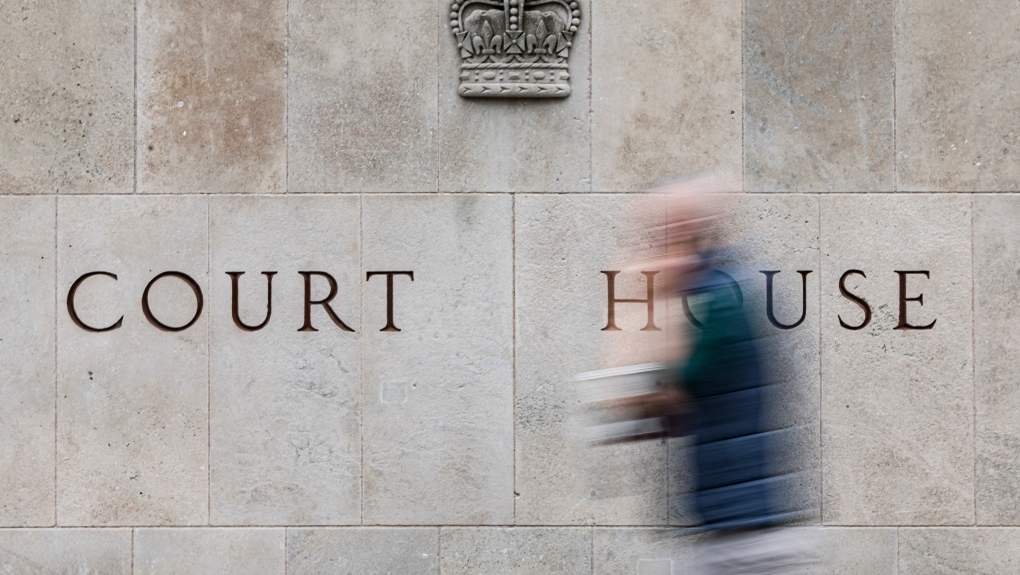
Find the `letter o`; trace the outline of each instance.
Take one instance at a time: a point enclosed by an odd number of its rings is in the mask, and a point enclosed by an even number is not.
[[[189,276],[181,272],[173,271],[167,271],[156,276],[148,283],[143,292],[142,299],[142,307],[144,315],[149,322],[156,327],[164,331],[177,332],[185,330],[192,326],[199,318],[202,312],[204,304],[204,300],[199,285]],[[149,306],[148,298],[150,289],[156,282],[165,277],[175,277],[185,282],[193,291],[197,301],[197,307],[194,317],[186,324],[179,327],[175,327],[169,326],[161,322],[154,317]]]
[[[692,291],[688,291],[681,294],[681,299],[683,311],[687,319],[698,329],[704,329],[704,324],[695,317],[690,307],[688,300],[688,296],[707,291],[714,286],[703,286]],[[718,270],[710,270],[707,274],[714,274],[723,277],[722,282],[728,284],[734,291],[736,301],[736,305],[739,310],[743,305],[743,295],[739,285],[729,274]]]

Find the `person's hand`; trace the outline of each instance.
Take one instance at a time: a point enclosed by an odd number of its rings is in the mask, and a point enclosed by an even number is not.
[[[674,416],[687,410],[687,396],[675,386],[665,390],[651,393],[607,400],[595,403],[592,407],[600,418],[610,421],[622,421]]]

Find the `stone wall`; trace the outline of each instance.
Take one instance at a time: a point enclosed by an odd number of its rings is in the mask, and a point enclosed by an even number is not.
[[[640,359],[659,336],[643,331],[644,306],[620,306],[620,332],[606,332],[606,277],[628,232],[620,214],[634,193],[658,178],[707,168],[735,175],[762,269],[780,270],[783,321],[798,308],[795,270],[808,270],[805,322],[788,332],[800,370],[802,422],[815,422],[806,448],[819,470],[811,485],[833,574],[1014,573],[1020,558],[1020,366],[1020,309],[1020,164],[1012,159],[1020,132],[1020,4],[1003,0],[580,0],[581,22],[571,50],[569,98],[542,100],[463,99],[457,93],[460,56],[447,23],[448,1],[13,0],[0,4],[0,492],[0,573],[439,573],[679,575],[697,537],[671,537],[691,520],[682,507],[685,472],[669,445],[653,442],[591,450],[572,439],[573,373]],[[176,329],[195,316],[195,292],[177,275],[148,283],[167,270],[188,275],[203,298],[202,313],[183,331],[160,329],[145,315]],[[838,289],[847,269],[846,288],[869,302],[874,318],[858,331],[864,312]],[[621,298],[644,294],[641,275],[619,276]],[[272,312],[264,329],[247,331],[265,318],[265,271],[272,274]],[[924,301],[903,303],[897,271],[922,271],[908,277],[909,295]],[[904,304],[914,325],[936,324],[929,330],[896,330]],[[663,299],[656,321],[671,327],[675,310]],[[336,296],[304,316],[305,286],[315,300]],[[75,291],[75,320],[66,303],[75,280],[96,270]],[[239,272],[237,314],[229,272]]]

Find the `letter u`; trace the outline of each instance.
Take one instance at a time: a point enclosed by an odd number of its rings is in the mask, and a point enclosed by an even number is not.
[[[766,310],[768,319],[772,325],[780,329],[789,330],[799,326],[806,318],[806,301],[807,297],[806,288],[806,280],[811,271],[799,270],[797,273],[801,275],[802,281],[802,312],[800,317],[795,323],[787,325],[780,322],[775,318],[774,310],[773,283],[774,276],[781,271],[761,271],[766,277]]]
[[[247,325],[240,319],[239,308],[239,277],[246,272],[226,272],[231,278],[231,296],[232,300],[231,309],[232,317],[233,321],[237,327],[245,331],[253,332],[263,329],[268,323],[271,317],[272,309],[272,282],[273,276],[278,272],[261,272],[267,279],[267,311],[264,320],[260,324],[253,326]]]

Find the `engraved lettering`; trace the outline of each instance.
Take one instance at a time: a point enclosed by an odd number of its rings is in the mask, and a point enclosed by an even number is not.
[[[801,275],[802,281],[802,312],[800,318],[793,324],[783,324],[776,319],[774,312],[773,285],[774,276],[781,271],[761,271],[766,277],[766,311],[769,322],[779,329],[788,330],[795,328],[803,323],[806,317],[806,301],[807,297],[806,288],[806,284],[807,276],[812,272],[809,270],[798,270],[797,273]]]
[[[401,275],[408,276],[412,282],[414,280],[413,271],[372,271],[366,273],[366,282],[376,275],[386,275],[386,294],[387,324],[379,331],[387,331],[397,332],[402,331],[394,325],[394,275]]]
[[[930,278],[929,271],[923,270],[918,271],[895,271],[899,276],[899,324],[893,329],[916,330],[927,330],[932,329],[937,320],[933,320],[930,324],[923,326],[916,326],[908,323],[906,306],[907,302],[915,301],[923,306],[923,294],[920,294],[916,297],[906,297],[906,281],[908,275],[923,275],[927,278]]]
[[[153,278],[146,286],[143,292],[142,299],[142,310],[147,320],[156,327],[164,331],[175,332],[183,331],[192,326],[199,318],[203,309],[204,303],[203,295],[197,283],[189,276],[181,272],[173,271],[168,271],[160,274]],[[192,290],[196,299],[196,311],[192,319],[184,325],[179,327],[173,327],[165,324],[156,319],[152,313],[148,301],[150,289],[156,282],[165,277],[172,277],[177,278],[185,282]]]
[[[600,331],[622,331],[615,325],[615,307],[617,303],[642,303],[646,304],[647,310],[647,325],[640,331],[659,331],[654,322],[654,276],[660,272],[656,271],[644,271],[640,272],[646,277],[646,299],[619,299],[615,297],[615,278],[621,271],[601,271],[601,273],[606,274],[608,283],[607,287],[608,301],[608,318],[607,325]]]
[[[848,291],[845,286],[846,279],[851,275],[859,275],[866,278],[865,273],[860,270],[852,269],[844,272],[839,281],[839,289],[842,296],[858,305],[864,312],[864,319],[858,326],[852,326],[844,322],[839,314],[837,317],[841,326],[849,330],[858,330],[862,329],[868,325],[872,318],[872,311],[870,306],[866,300]]]
[[[348,326],[338,317],[329,304],[334,299],[338,291],[337,281],[329,273],[318,271],[298,271],[304,278],[304,325],[297,331],[319,331],[311,324],[311,305],[321,305],[335,325],[344,331],[351,332],[355,331]],[[317,276],[324,277],[327,281],[330,287],[329,293],[325,298],[316,301],[312,301],[311,297],[311,276]]]
[[[743,295],[738,283],[730,276],[724,272],[717,270],[711,270],[710,274],[717,276],[733,288],[736,298],[736,304],[739,309],[743,304]],[[690,291],[682,293],[681,298],[682,307],[685,316],[697,329],[704,329],[704,324],[695,317],[690,307],[688,299],[688,296],[699,292],[697,291]]]
[[[231,312],[233,321],[237,327],[245,331],[253,332],[263,329],[268,323],[270,319],[272,311],[272,277],[278,273],[274,271],[261,273],[267,277],[267,311],[264,319],[260,324],[253,326],[247,325],[240,319],[239,308],[239,277],[246,272],[226,272],[231,278],[231,295],[232,299]]]
[[[84,274],[73,282],[69,290],[67,298],[67,307],[70,317],[75,324],[86,331],[99,333],[109,331],[122,327],[123,315],[114,323],[109,326],[101,328],[96,328],[88,325],[81,320],[76,311],[74,298],[77,291],[81,284],[87,279],[93,276],[100,275],[111,277],[117,281],[117,275],[103,271],[95,271]]]

